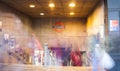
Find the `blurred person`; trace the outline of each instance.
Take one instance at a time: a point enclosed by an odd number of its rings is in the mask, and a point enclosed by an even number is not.
[[[72,50],[70,56],[72,63],[73,66],[82,66],[82,65],[81,52],[80,51],[76,51]]]
[[[91,71],[98,71],[99,65],[99,60],[100,62],[98,55],[99,57],[98,52],[96,48],[96,44],[98,43],[96,39],[96,37],[97,36],[93,35],[89,37],[88,40],[88,45],[87,43],[88,47],[87,52],[88,57],[88,61],[89,65],[93,67],[93,70]],[[97,54],[96,55],[96,53],[97,53]]]
[[[88,58],[91,65],[92,65],[93,69],[92,71],[105,71],[111,69],[115,64],[113,60],[105,50],[102,45],[99,45],[101,44],[97,42],[97,39],[95,35],[94,34],[91,38],[90,36],[89,43],[89,48],[90,48],[88,52],[89,54]]]
[[[50,56],[49,61],[49,66],[55,66],[55,56],[56,58],[54,51],[53,52],[51,48],[49,52]]]
[[[71,46],[73,45],[71,45],[67,48],[65,48],[65,51],[63,55],[63,65],[66,66],[70,66],[70,56],[72,47]]]

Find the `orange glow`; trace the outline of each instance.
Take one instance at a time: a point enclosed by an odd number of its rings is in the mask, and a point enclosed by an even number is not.
[[[29,5],[30,8],[34,8],[36,6],[34,5]]]
[[[54,3],[50,3],[49,6],[50,7],[52,8],[55,7]]]
[[[74,12],[70,12],[70,15],[74,15],[75,13]]]
[[[40,13],[40,15],[46,15],[44,13]]]
[[[70,3],[69,6],[70,7],[75,7],[75,4],[74,3]]]

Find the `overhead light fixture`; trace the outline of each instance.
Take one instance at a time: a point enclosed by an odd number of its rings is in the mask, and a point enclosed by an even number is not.
[[[50,3],[49,6],[50,7],[52,8],[55,7],[54,3]]]
[[[75,4],[74,3],[70,3],[69,6],[70,7],[75,7]]]
[[[44,13],[40,13],[40,15],[46,15]]]
[[[70,15],[74,15],[75,13],[74,12],[70,12]]]
[[[34,8],[36,6],[32,4],[28,6],[31,8]]]

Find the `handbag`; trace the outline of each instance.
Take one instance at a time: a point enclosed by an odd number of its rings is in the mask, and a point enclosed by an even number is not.
[[[115,65],[115,63],[111,56],[106,52],[104,52],[102,59],[100,61],[100,66],[102,66],[104,68],[109,70],[110,69],[114,67]]]

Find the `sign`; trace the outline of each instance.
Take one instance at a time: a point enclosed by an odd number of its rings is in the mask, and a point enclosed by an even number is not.
[[[3,36],[4,40],[4,44],[8,44],[9,40],[9,34],[4,34]]]
[[[10,38],[9,41],[9,45],[11,49],[15,48],[15,38]]]
[[[53,29],[57,32],[61,32],[65,29],[65,25],[61,22],[55,22],[57,23],[53,24]]]
[[[119,31],[119,21],[117,20],[110,20],[109,29],[111,31]]]

